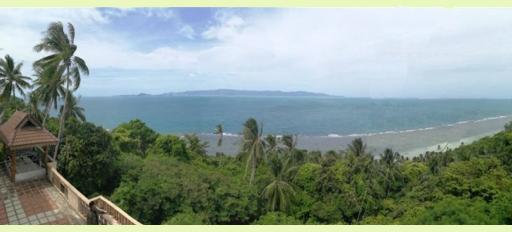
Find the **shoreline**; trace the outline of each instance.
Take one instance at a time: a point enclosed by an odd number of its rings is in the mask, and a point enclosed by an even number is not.
[[[447,150],[450,149],[452,150],[461,146],[462,145],[466,145],[476,141],[485,137],[491,136],[501,131],[498,131],[500,130],[496,131],[495,131],[478,135],[464,138],[460,139],[460,140],[441,143],[430,146],[425,147],[421,147],[414,149],[405,151],[400,153],[402,156],[410,158],[420,156],[418,155],[424,154],[427,152],[442,152]]]
[[[492,135],[502,130],[507,122],[512,121],[512,115],[491,117],[483,119],[465,121],[434,127],[396,131],[391,131],[376,133],[344,135],[340,136],[318,136],[298,135],[297,149],[306,149],[311,151],[316,150],[324,152],[331,150],[339,151],[345,149],[352,140],[359,137],[367,144],[367,150],[377,157],[385,148],[390,148],[407,157],[413,157],[418,155],[427,151],[437,151],[438,145],[444,147],[452,149],[458,147],[461,143],[468,144],[483,137]],[[207,150],[208,155],[213,155],[218,152],[223,152],[227,155],[235,155],[239,152],[240,142],[240,135],[234,134],[226,134],[223,138],[223,147],[216,147],[217,136],[212,134],[197,134],[201,139],[209,143]]]

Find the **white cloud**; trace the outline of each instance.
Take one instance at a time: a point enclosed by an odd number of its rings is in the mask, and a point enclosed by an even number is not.
[[[135,14],[142,15],[149,18],[155,17],[166,20],[175,19],[176,19],[176,15],[174,11],[172,9],[166,8],[102,8],[102,12],[104,16],[111,18],[111,17],[115,17],[119,18],[127,16],[130,14]]]
[[[167,20],[176,18],[176,14],[171,10],[167,8],[138,8],[138,11],[142,12],[146,17],[156,17]]]
[[[184,24],[180,29],[178,33],[189,39],[194,39],[195,35],[195,30],[189,25]]]
[[[194,79],[194,83],[179,84],[191,88],[200,86],[261,89],[306,90],[351,96],[394,97],[457,97],[472,96],[470,90],[480,89],[480,94],[487,96],[510,96],[505,89],[481,89],[482,86],[496,87],[496,85],[478,85],[489,80],[505,85],[512,83],[503,78],[510,73],[507,68],[508,61],[512,59],[512,28],[512,15],[509,9],[463,9],[431,8],[427,9],[409,8],[361,9],[352,8],[348,9],[285,9],[266,14],[239,15],[223,10],[215,16],[215,22],[202,32],[183,24],[179,31],[180,35],[198,40],[202,37],[214,42],[212,46],[187,49],[166,46],[147,51],[136,48],[129,38],[123,37],[116,32],[103,30],[101,26],[109,22],[109,17],[122,17],[124,13],[118,11],[102,14],[94,9],[76,10],[52,10],[13,12],[1,9],[0,16],[7,16],[9,21],[0,22],[0,53],[11,53],[16,58],[31,62],[41,55],[33,52],[32,47],[40,38],[40,33],[50,21],[60,20],[78,22],[77,33],[78,52],[88,63],[92,70],[105,68],[149,70],[174,70]],[[166,18],[177,17],[171,10],[150,15]],[[174,81],[173,77],[158,77],[164,80]],[[139,82],[151,86],[141,77]],[[160,88],[161,83],[155,83],[155,89]],[[458,90],[462,84],[466,91]],[[460,72],[474,69],[481,71]],[[202,78],[201,85],[195,83]],[[135,77],[130,83],[138,82]],[[5,23],[13,20],[17,23]]]
[[[18,61],[23,61],[25,64],[23,70],[25,74],[32,74],[31,63],[44,55],[44,53],[35,53],[32,47],[40,41],[43,32],[51,22],[60,21],[64,23],[72,22],[79,33],[83,32],[82,28],[93,28],[108,23],[108,18],[95,9],[67,9],[27,8],[2,8],[0,11],[0,37],[0,55],[10,54]],[[95,31],[91,29],[88,33]]]
[[[220,11],[216,14],[215,18],[217,22],[215,25],[211,26],[206,30],[202,34],[203,37],[207,39],[211,39],[224,40],[232,38],[238,34],[245,24],[245,22],[240,16],[234,15],[225,11]]]

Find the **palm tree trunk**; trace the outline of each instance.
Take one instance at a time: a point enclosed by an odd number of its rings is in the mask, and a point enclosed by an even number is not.
[[[44,116],[42,124],[43,128],[46,124],[46,121],[48,117],[52,102],[52,100],[50,100],[47,105],[45,109]]]
[[[253,157],[252,161],[252,165],[251,172],[250,180],[249,184],[251,185],[255,177],[256,165],[256,157]]]
[[[16,97],[15,90],[14,88],[12,101],[15,102],[16,101]],[[19,105],[15,104],[15,110],[18,110],[18,106]]]
[[[63,134],[65,119],[66,114],[67,110],[67,104],[69,95],[70,77],[69,65],[68,64],[67,69],[66,90],[63,108],[60,118],[59,126],[58,139],[57,145],[56,145],[53,157],[54,162],[58,163],[57,162],[57,156],[59,149],[59,148]]]

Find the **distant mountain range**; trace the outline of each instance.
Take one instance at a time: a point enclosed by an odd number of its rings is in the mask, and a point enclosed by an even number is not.
[[[124,96],[263,96],[270,96],[293,97],[324,97],[333,96],[326,94],[322,93],[318,93],[303,91],[293,91],[289,92],[285,91],[261,91],[245,90],[223,89],[217,89],[215,90],[204,90],[192,91],[176,92],[172,92],[161,94],[152,95],[152,94],[141,93],[137,95],[121,95]]]

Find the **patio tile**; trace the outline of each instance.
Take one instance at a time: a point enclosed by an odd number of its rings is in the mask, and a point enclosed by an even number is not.
[[[14,184],[5,176],[5,172],[0,171],[0,224],[84,224],[85,222],[73,209],[69,208],[65,199],[55,187],[45,179],[25,181]]]

